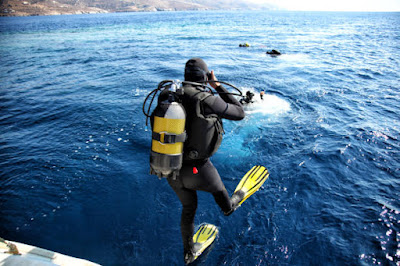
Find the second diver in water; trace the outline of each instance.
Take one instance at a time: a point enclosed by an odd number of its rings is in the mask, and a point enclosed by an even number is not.
[[[254,93],[253,93],[249,91],[247,91],[245,96],[242,97],[239,102],[243,105],[243,104],[247,104],[255,102],[252,100],[254,96]]]
[[[251,91],[247,91],[245,96],[242,96],[242,97],[239,102],[243,105],[250,104],[250,103],[254,103],[253,99],[255,95]],[[260,99],[263,100],[265,99],[263,98],[265,93],[263,89],[260,93]]]

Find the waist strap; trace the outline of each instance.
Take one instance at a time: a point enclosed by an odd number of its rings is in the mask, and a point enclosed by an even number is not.
[[[160,143],[171,144],[179,142],[184,142],[186,139],[186,132],[184,132],[178,135],[164,132],[158,132],[160,133],[154,132],[152,132],[152,139],[158,141],[162,142]]]

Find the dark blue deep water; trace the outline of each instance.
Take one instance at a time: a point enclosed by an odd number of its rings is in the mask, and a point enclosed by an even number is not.
[[[150,132],[146,130],[142,108],[143,98],[164,79],[183,79],[184,64],[190,57],[201,56],[220,79],[255,92],[266,90],[266,99],[247,109],[247,117],[239,122],[225,121],[225,140],[213,160],[231,194],[244,173],[254,164],[264,164],[272,173],[263,188],[230,217],[224,217],[210,195],[200,192],[196,223],[209,222],[219,226],[220,235],[208,256],[199,265],[400,265],[400,119],[400,13],[165,12],[37,17],[0,18],[0,236],[6,239],[22,242],[107,265],[183,265],[179,223],[181,205],[166,181],[149,175]],[[275,58],[264,53],[272,48],[284,54]],[[251,43],[250,48],[238,48],[239,43]]]

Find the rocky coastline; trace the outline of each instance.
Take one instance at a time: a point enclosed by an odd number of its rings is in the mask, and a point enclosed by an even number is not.
[[[0,16],[27,16],[50,15],[85,14],[105,13],[126,12],[142,12],[165,11],[203,10],[228,9],[253,9],[266,8],[270,10],[271,6],[263,6],[250,4],[242,0],[238,0],[234,2],[227,0],[215,0],[217,1],[207,0],[192,1],[186,0],[179,1],[171,0],[0,0]]]

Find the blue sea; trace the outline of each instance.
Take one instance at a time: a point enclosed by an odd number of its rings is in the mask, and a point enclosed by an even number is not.
[[[198,265],[400,265],[400,13],[368,13],[219,11],[215,12],[168,12],[0,18],[0,236],[6,239],[25,243],[105,265],[183,265],[183,250],[180,233],[181,204],[167,182],[149,174],[150,128],[146,127],[142,107],[145,97],[164,79],[183,79],[184,62],[193,57],[202,57],[219,79],[256,94],[255,103],[246,107],[247,117],[241,121],[225,121],[225,136],[221,147],[212,160],[231,194],[241,178],[253,165],[260,164],[269,168],[270,176],[262,188],[229,217],[223,215],[210,194],[200,192],[195,224],[207,222],[218,226],[220,234],[211,250],[199,260]],[[283,54],[272,58],[265,51],[277,49]],[[266,91],[264,100],[259,100],[258,92]],[[238,46],[245,42],[251,44],[247,49]]]

